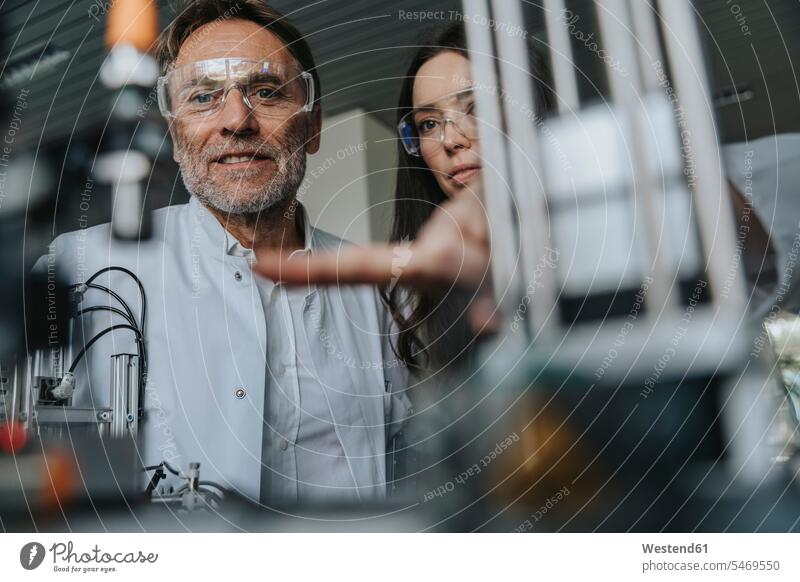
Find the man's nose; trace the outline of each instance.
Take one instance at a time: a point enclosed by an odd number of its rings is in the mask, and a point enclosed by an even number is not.
[[[466,149],[471,147],[471,141],[463,134],[454,121],[451,121],[445,124],[443,144],[448,151],[453,151],[461,149]]]
[[[230,87],[222,108],[218,113],[218,123],[222,132],[228,134],[255,133],[259,131],[259,125],[252,111],[246,104],[244,94],[239,86]]]

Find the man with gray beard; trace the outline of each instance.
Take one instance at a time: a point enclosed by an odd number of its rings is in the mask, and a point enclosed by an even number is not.
[[[299,256],[338,249],[344,242],[313,227],[295,196],[306,170],[306,156],[319,150],[321,125],[320,86],[310,49],[300,33],[280,14],[259,0],[198,0],[189,4],[162,34],[158,54],[162,73],[158,85],[159,108],[166,119],[190,202],[154,212],[152,240],[135,245],[114,240],[108,224],[60,236],[52,244],[50,257],[83,297],[80,308],[102,307],[82,317],[78,337],[83,346],[104,329],[122,323],[118,303],[85,282],[96,272],[110,266],[124,268],[140,278],[147,301],[146,318],[138,288],[124,270],[105,271],[93,281],[115,291],[143,320],[148,370],[144,394],[142,463],[152,467],[164,461],[183,472],[198,461],[202,480],[214,481],[252,501],[278,505],[381,501],[387,490],[387,450],[411,411],[405,393],[405,370],[392,351],[390,321],[375,287],[288,287],[253,275],[251,266],[263,252],[277,251]],[[108,333],[90,348],[75,370],[74,405],[95,408],[109,406],[109,357],[119,353],[136,353],[135,334],[125,326]],[[161,488],[183,484],[172,474]]]

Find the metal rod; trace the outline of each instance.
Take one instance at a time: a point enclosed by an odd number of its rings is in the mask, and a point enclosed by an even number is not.
[[[112,417],[110,430],[112,438],[119,438],[127,434],[127,419],[130,391],[135,389],[135,383],[131,383],[131,376],[130,371],[132,354],[116,354],[111,356],[111,389],[110,400]]]
[[[25,380],[22,384],[23,388],[20,400],[20,419],[23,423],[28,431],[32,425],[33,420],[34,402],[34,391],[33,387],[34,377],[34,370],[33,357],[29,355],[26,359],[26,376]],[[38,391],[36,397],[38,400]]]
[[[128,367],[128,397],[126,417],[126,423],[129,433],[135,436],[138,431],[139,392],[139,357],[132,354]]]
[[[20,360],[16,355],[13,362],[13,377],[11,387],[11,393],[10,408],[7,403],[6,411],[9,420],[18,420],[22,396],[24,389],[25,378],[20,369]]]

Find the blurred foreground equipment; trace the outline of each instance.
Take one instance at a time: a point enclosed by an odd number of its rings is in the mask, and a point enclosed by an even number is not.
[[[477,373],[449,393],[442,405],[455,408],[430,434],[449,433],[420,491],[424,503],[439,507],[444,528],[460,530],[537,531],[787,531],[800,529],[800,499],[796,477],[796,417],[778,376],[764,330],[748,316],[740,252],[728,186],[723,176],[719,142],[695,15],[690,0],[608,0],[593,4],[605,51],[616,65],[605,67],[610,96],[604,103],[581,101],[571,50],[572,19],[561,0],[546,0],[543,5],[559,107],[557,115],[540,123],[520,123],[521,110],[536,111],[525,38],[478,22],[522,22],[520,1],[465,0],[465,12],[479,16],[467,24],[477,86],[501,89],[477,92],[488,209],[492,235],[494,289],[506,323]]]

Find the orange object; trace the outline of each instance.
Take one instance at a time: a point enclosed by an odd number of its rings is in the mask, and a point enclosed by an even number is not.
[[[143,53],[149,52],[156,42],[159,33],[158,12],[155,0],[113,0],[108,13],[106,33],[106,45],[109,50],[119,44],[127,43],[132,45]]]
[[[67,449],[53,447],[48,449],[43,458],[40,469],[40,482],[42,486],[37,500],[45,511],[56,511],[71,503],[75,498],[79,489],[80,482],[77,467],[74,460],[74,454]]]
[[[23,424],[17,421],[13,421],[0,424],[0,449],[9,454],[14,454],[20,452],[25,446],[28,440],[27,432]]]

